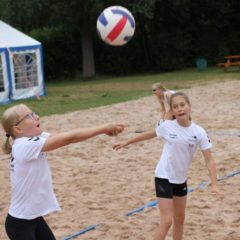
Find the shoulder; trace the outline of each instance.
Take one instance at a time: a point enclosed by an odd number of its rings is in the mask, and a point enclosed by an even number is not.
[[[23,137],[15,139],[14,144],[15,145],[23,145],[28,143],[28,142],[33,140],[35,138],[33,137]]]
[[[175,92],[171,90],[166,90],[168,91],[165,91],[164,95],[167,100],[170,100],[171,97]]]
[[[176,126],[176,120],[165,120],[161,122],[160,123],[159,125],[158,123],[156,129],[160,131],[161,130],[166,129],[164,130],[171,128],[173,128],[173,126]]]
[[[50,133],[46,132],[42,132],[41,135],[37,136],[43,138],[48,138],[50,135]]]
[[[194,122],[192,122],[192,128],[193,128],[201,132],[205,132],[204,128]]]
[[[30,144],[34,142],[37,143],[35,142],[39,142],[45,140],[50,134],[46,132],[41,133],[39,136],[25,137],[18,138],[14,141],[14,145],[17,146],[21,146]]]
[[[173,132],[177,132],[177,128],[178,129],[176,120],[165,120],[165,121],[158,126],[157,125],[156,132],[156,133],[159,138],[161,137],[168,136],[169,133]]]
[[[177,92],[174,90],[167,90],[166,93],[169,97],[170,96],[175,93]]]
[[[176,124],[176,119],[172,120],[167,120],[167,119],[163,121],[160,125],[160,126],[164,127],[171,126],[175,126]]]
[[[172,125],[170,126],[176,125],[177,121],[176,119],[172,120],[166,120],[163,122],[167,125]]]
[[[197,138],[200,145],[201,150],[203,150],[207,149],[212,148],[212,144],[210,139],[207,133],[204,128],[196,124],[194,124],[195,130],[194,129],[194,134]]]
[[[165,96],[170,97],[172,94],[173,93],[169,90],[168,90],[166,91],[165,92]]]
[[[42,148],[49,134],[45,133],[41,133],[39,136],[25,137],[19,138],[15,140],[12,149],[12,154],[14,157],[19,159],[19,161],[27,161],[36,160],[39,156],[42,150]]]
[[[200,137],[208,136],[207,135],[206,130],[202,127],[199,125],[193,122],[192,123],[192,128],[195,134],[199,136]]]

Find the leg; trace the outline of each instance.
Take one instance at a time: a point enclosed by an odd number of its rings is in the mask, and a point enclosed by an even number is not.
[[[154,237],[154,240],[164,240],[172,224],[173,212],[173,199],[169,198],[159,198],[159,202],[158,205],[160,212],[160,223],[156,230]]]
[[[43,217],[39,217],[37,220],[37,225],[35,233],[36,237],[36,240],[54,240],[56,239],[53,234],[53,233],[50,228],[46,222]]]
[[[5,226],[6,232],[10,240],[36,240],[34,232],[35,228],[35,225],[34,220],[27,220],[15,218],[9,215],[8,215],[6,219]]]
[[[176,240],[182,240],[183,238],[183,231],[184,227],[185,213],[187,198],[187,196],[177,197],[179,196],[174,196],[173,201],[174,214],[173,219],[174,219],[173,230],[173,239]]]

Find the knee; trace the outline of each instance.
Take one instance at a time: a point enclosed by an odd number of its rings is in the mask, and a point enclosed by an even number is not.
[[[174,224],[183,225],[185,220],[185,214],[180,214],[182,215],[175,215],[174,218]]]
[[[172,216],[167,217],[166,215],[165,217],[161,219],[161,222],[165,229],[169,229],[171,227],[172,223]]]

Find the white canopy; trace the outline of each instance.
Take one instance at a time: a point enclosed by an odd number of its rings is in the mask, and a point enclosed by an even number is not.
[[[39,99],[39,96],[45,95],[45,89],[43,71],[43,66],[42,47],[41,43],[14,28],[0,20],[0,104],[4,104],[10,102],[14,100],[29,98],[34,96]]]
[[[30,37],[21,32],[2,21],[0,19],[0,48],[4,48],[6,47],[10,48],[13,47],[32,46],[36,46],[41,44],[41,43]]]

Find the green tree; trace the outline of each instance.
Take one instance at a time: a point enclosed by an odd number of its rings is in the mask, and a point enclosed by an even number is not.
[[[101,1],[95,0],[90,0],[86,1],[82,0],[70,0],[67,5],[64,6],[64,13],[65,11],[64,17],[60,20],[64,21],[63,23],[67,24],[67,27],[72,29],[74,32],[78,32],[80,36],[81,40],[82,60],[82,73],[83,77],[87,78],[95,76],[95,64],[94,60],[93,39],[93,35],[96,30],[96,17],[99,10],[102,6]]]
[[[94,56],[93,39],[96,34],[96,24],[97,18],[102,11],[107,7],[114,5],[120,5],[128,7],[135,13],[139,12],[143,15],[150,16],[151,14],[151,8],[156,0],[128,1],[126,5],[126,1],[113,1],[91,0],[86,1],[84,0],[70,0],[68,3],[67,9],[65,12],[65,17],[69,19],[68,25],[80,30],[82,51],[82,67],[83,77],[91,77],[95,76],[95,65]],[[69,16],[73,16],[70,19]]]
[[[34,37],[43,43],[45,68],[48,77],[71,73],[75,70],[81,71],[84,77],[94,77],[97,72],[108,74],[127,74],[148,71],[169,71],[195,65],[195,57],[204,56],[212,63],[216,63],[216,59],[228,54],[239,54],[240,22],[237,18],[240,11],[240,4],[239,0],[210,1],[204,0],[117,0],[16,0],[0,0],[0,11],[1,19],[6,21],[15,27]],[[96,22],[99,15],[105,8],[114,5],[119,5],[127,8],[133,13],[136,23],[136,29],[134,37],[129,43],[122,47],[110,47],[99,40],[96,31]]]
[[[79,69],[82,71],[83,77],[91,77],[95,76],[95,65],[93,40],[96,35],[96,23],[98,15],[107,7],[114,5],[121,5],[127,7],[136,15],[150,17],[155,0],[127,1],[129,2],[123,1],[81,0],[17,0],[1,0],[0,2],[5,7],[2,16],[8,22],[24,32],[31,33],[46,42],[46,47],[49,53],[53,51],[49,48],[55,48],[51,43],[54,38],[62,48],[70,50],[71,47],[76,47],[81,48],[82,59],[79,62]],[[77,55],[80,51],[76,51],[71,53],[76,56],[70,56],[65,51],[64,54],[66,54],[65,62],[68,62],[67,56],[71,59],[70,62],[74,59],[80,59]],[[57,36],[59,37],[69,45],[64,47],[65,44],[61,43],[57,39]],[[55,49],[56,54],[55,55],[60,57],[61,54]],[[49,57],[50,65],[53,66],[54,59],[51,62]],[[57,33],[56,37],[52,35]],[[79,41],[79,46],[76,45]],[[61,35],[59,31],[63,32]],[[62,65],[60,60],[59,63]]]

